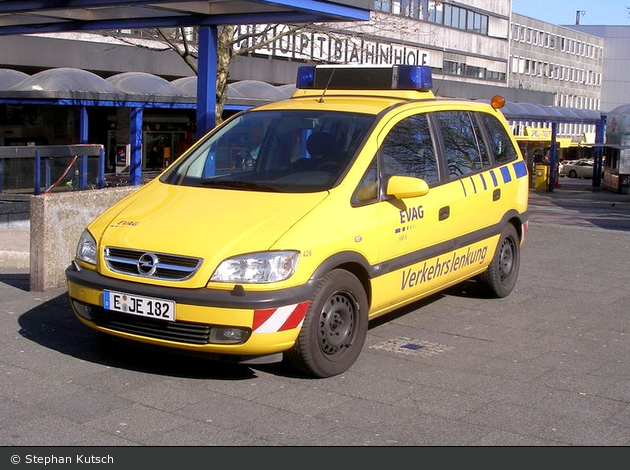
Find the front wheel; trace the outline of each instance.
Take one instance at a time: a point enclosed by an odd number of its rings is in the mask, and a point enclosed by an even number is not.
[[[478,276],[478,279],[492,296],[501,298],[510,294],[516,283],[518,276],[520,264],[520,240],[516,230],[513,225],[508,224],[501,234],[494,256],[487,270]]]
[[[296,343],[286,354],[287,358],[293,366],[309,375],[321,378],[337,375],[346,371],[357,360],[366,339],[368,322],[368,302],[364,287],[355,276],[345,270],[334,270],[323,279],[314,294]]]

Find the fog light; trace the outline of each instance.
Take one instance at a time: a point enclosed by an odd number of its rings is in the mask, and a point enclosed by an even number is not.
[[[75,312],[82,317],[88,320],[92,320],[91,312],[91,308],[89,305],[81,303],[75,300],[72,300],[72,305]]]
[[[237,344],[244,343],[249,338],[251,331],[250,329],[233,327],[219,327],[215,326],[211,328],[210,335],[210,343],[231,344]]]

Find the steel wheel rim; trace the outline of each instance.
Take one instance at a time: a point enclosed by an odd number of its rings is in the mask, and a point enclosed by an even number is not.
[[[515,254],[514,241],[510,238],[505,240],[501,247],[499,255],[499,263],[500,277],[502,282],[505,283],[505,281],[509,279],[512,273],[515,260]]]
[[[334,355],[339,353],[343,349],[350,346],[352,341],[355,324],[356,302],[351,294],[346,292],[337,292],[328,299],[322,308],[319,319],[319,328],[318,333],[321,351],[328,355]]]

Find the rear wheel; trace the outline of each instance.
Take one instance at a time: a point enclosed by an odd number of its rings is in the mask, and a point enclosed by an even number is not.
[[[287,359],[297,368],[309,375],[322,378],[337,375],[346,371],[358,358],[366,338],[368,322],[367,313],[368,305],[366,293],[360,281],[352,274],[343,270],[334,270],[323,279],[313,296],[302,327],[295,345],[286,354]]]
[[[491,295],[495,297],[504,297],[510,294],[516,283],[518,276],[520,264],[520,241],[516,230],[513,225],[508,224],[501,234],[495,254],[487,270],[478,276],[478,279]]]

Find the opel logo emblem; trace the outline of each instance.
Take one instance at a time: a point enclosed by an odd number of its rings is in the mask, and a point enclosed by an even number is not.
[[[156,254],[152,253],[145,253],[137,260],[136,267],[139,274],[145,276],[152,276],[156,272],[159,259]]]

